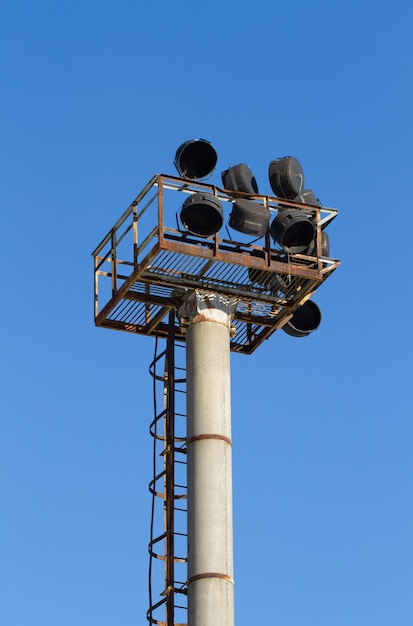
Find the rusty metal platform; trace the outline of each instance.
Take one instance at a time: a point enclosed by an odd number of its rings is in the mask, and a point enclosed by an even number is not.
[[[214,194],[223,204],[227,221],[234,198],[231,193],[212,185],[166,175],[155,175],[118,220],[93,253],[95,282],[95,322],[97,326],[152,336],[168,337],[168,314],[171,309],[177,309],[194,290],[215,293],[237,298],[238,302],[233,321],[233,330],[230,347],[235,352],[250,354],[266,339],[289,320],[296,308],[303,304],[339,265],[339,260],[324,257],[290,254],[274,245],[268,233],[257,242],[236,231],[223,228],[216,235],[206,238],[190,234],[179,224],[179,212],[187,194],[201,191]],[[321,250],[321,231],[339,213],[334,209],[299,204],[282,199],[283,205],[313,211],[317,234],[317,250]],[[280,199],[271,196],[238,194],[264,204],[276,216]],[[185,341],[185,323],[176,318],[175,340]]]

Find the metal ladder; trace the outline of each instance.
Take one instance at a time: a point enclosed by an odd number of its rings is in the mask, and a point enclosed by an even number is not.
[[[152,495],[151,530],[148,548],[150,557],[149,566],[149,608],[147,612],[148,623],[163,626],[187,626],[187,519],[186,392],[185,346],[174,340],[174,311],[169,316],[169,330],[166,349],[157,355],[155,350],[155,356],[149,368],[153,381],[154,411],[155,416],[150,426],[150,433],[153,438],[153,477],[149,484],[149,490]],[[160,580],[163,575],[164,585],[159,594],[160,599],[156,602],[153,592],[153,581]],[[158,400],[162,396],[162,410],[158,412]]]

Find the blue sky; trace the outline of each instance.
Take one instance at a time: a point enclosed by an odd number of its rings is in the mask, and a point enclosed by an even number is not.
[[[301,341],[278,331],[253,356],[232,355],[236,626],[263,623],[284,626],[409,626],[413,623],[412,380],[411,196],[412,162],[412,10],[410,2],[260,2],[158,3],[73,1],[69,3],[17,0],[1,8],[0,186],[2,247],[0,492],[0,619],[6,626],[107,626],[146,623],[151,461],[151,441],[147,430],[152,417],[151,381],[147,372],[154,350],[153,340],[93,327],[93,268],[90,253],[154,173],[174,173],[172,162],[177,147],[187,138],[206,137],[220,155],[215,177],[230,165],[244,161],[253,169],[262,193],[269,193],[268,162],[289,153],[301,160],[307,182],[325,205],[340,209],[340,215],[329,228],[332,256],[342,259],[342,267],[316,292],[323,319],[319,330]]]

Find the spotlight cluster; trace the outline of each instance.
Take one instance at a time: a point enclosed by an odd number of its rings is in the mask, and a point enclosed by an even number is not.
[[[278,251],[286,253],[278,258],[282,262],[289,263],[291,254],[328,257],[330,252],[329,238],[325,230],[321,234],[321,250],[317,249],[316,213],[306,206],[301,209],[282,202],[283,199],[296,203],[318,207],[319,203],[313,191],[309,189],[304,189],[304,175],[300,162],[292,156],[286,156],[270,161],[268,172],[270,186],[275,195],[280,201],[277,206],[278,212],[270,225],[271,213],[267,206],[253,198],[259,194],[256,178],[246,163],[240,163],[221,172],[222,185],[232,200],[232,208],[228,223],[230,228],[258,239],[269,233]],[[198,192],[189,196],[183,204],[180,215],[182,225],[190,233],[199,237],[210,237],[219,231],[224,225],[224,212],[221,202],[212,193]],[[215,169],[218,159],[217,154],[211,143],[204,139],[195,139],[184,142],[178,149],[175,156],[174,164],[180,176],[192,180],[198,180],[206,177]],[[282,329],[292,336],[299,337],[308,335],[317,328],[321,320],[320,310],[314,302],[308,300],[297,309],[289,321]],[[266,280],[266,286],[275,291],[285,288],[286,276],[272,273]],[[249,278],[253,283],[260,284],[262,272],[249,268]]]

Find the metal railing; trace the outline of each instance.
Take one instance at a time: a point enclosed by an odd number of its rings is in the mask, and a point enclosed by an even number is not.
[[[180,226],[178,217],[184,195],[204,191],[216,196],[228,209],[234,200],[230,193],[215,186],[164,175],[155,175],[110,230],[94,251],[95,300],[95,321],[97,325],[141,334],[167,336],[168,324],[164,321],[170,310],[178,308],[189,292],[196,289],[238,297],[239,301],[234,317],[234,326],[238,332],[231,342],[231,350],[250,353],[265,339],[289,320],[296,308],[304,303],[321,284],[339,265],[339,260],[320,256],[322,230],[337,216],[337,210],[324,207],[316,207],[282,199],[282,208],[291,207],[312,211],[316,234],[314,257],[307,254],[290,254],[273,243],[268,230],[260,244],[237,232],[234,239],[225,227],[211,237],[200,237],[190,233]],[[276,216],[280,208],[279,199],[269,196],[246,196],[263,204]],[[175,339],[185,340],[185,332],[177,319],[175,325]]]

